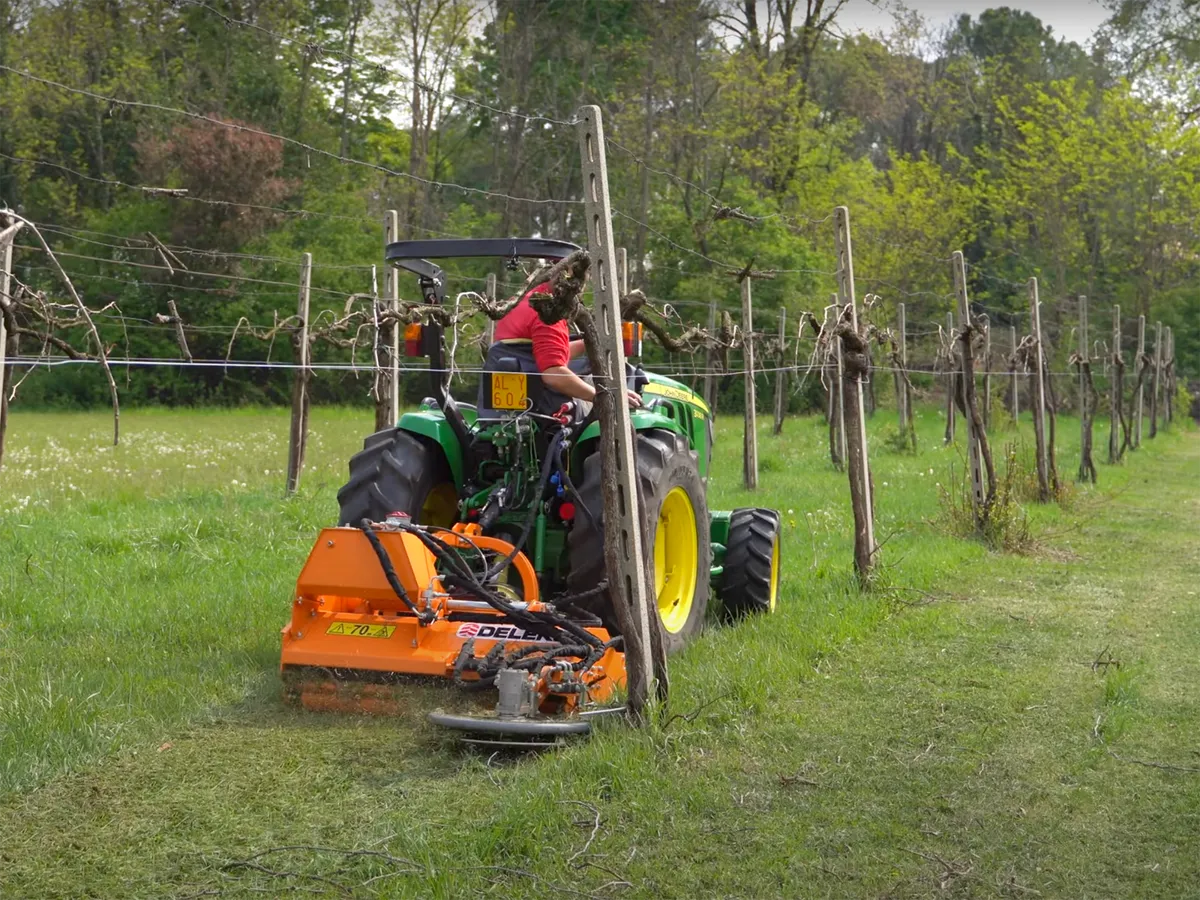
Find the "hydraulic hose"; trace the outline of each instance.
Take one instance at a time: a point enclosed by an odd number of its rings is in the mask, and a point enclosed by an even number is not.
[[[359,528],[366,536],[374,551],[389,584],[397,596],[404,604],[423,624],[427,624],[433,620],[434,614],[432,610],[420,611],[407,594],[382,543],[367,519],[363,519]]]

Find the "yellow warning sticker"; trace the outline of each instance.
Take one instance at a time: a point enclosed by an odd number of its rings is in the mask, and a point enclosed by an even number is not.
[[[397,627],[393,625],[378,625],[358,623],[335,622],[327,630],[326,634],[335,635],[389,639]]]

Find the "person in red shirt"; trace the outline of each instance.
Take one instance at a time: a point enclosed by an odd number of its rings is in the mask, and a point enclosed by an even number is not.
[[[584,342],[580,340],[571,341],[567,323],[561,320],[552,324],[544,323],[529,302],[529,296],[536,293],[549,294],[552,286],[547,282],[530,289],[522,298],[495,326],[494,339],[497,343],[525,344],[532,343],[533,358],[546,388],[570,398],[593,402],[596,394],[595,387],[570,368],[569,362],[584,351]],[[635,391],[626,390],[627,400],[631,407],[639,407],[642,401]]]

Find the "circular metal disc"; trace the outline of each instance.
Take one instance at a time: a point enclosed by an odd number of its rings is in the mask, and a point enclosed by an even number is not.
[[[533,719],[525,717],[506,718],[458,715],[437,711],[428,713],[427,719],[433,724],[460,731],[479,733],[539,736],[554,736],[572,734],[586,734],[591,730],[590,722],[573,719]]]

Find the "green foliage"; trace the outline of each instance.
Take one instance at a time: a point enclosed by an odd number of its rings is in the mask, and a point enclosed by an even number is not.
[[[699,0],[652,4],[627,0],[503,0],[487,8],[468,2],[318,0],[252,5],[25,1],[0,7],[0,63],[73,88],[194,112],[253,130],[235,131],[157,108],[112,103],[0,70],[0,199],[43,223],[104,234],[50,233],[89,303],[151,321],[174,298],[188,323],[227,330],[196,333],[197,356],[224,358],[235,322],[265,324],[293,313],[289,288],[260,282],[295,282],[300,252],[313,252],[318,268],[313,286],[345,295],[371,291],[370,265],[381,265],[379,223],[384,209],[399,210],[402,236],[533,234],[585,240],[576,205],[497,199],[438,186],[449,182],[519,198],[571,201],[581,195],[574,115],[583,102],[604,107],[616,237],[630,252],[634,283],[689,322],[704,322],[709,301],[736,313],[739,288],[728,272],[750,263],[777,276],[755,283],[755,310],[821,310],[835,286],[831,208],[851,207],[858,292],[877,294],[876,325],[890,320],[901,301],[913,323],[938,321],[951,288],[947,255],[960,247],[968,257],[971,295],[1001,317],[1026,308],[1023,282],[1038,274],[1047,304],[1080,292],[1173,325],[1181,374],[1200,367],[1200,313],[1193,225],[1200,213],[1200,134],[1188,121],[1198,19],[1185,3],[1162,14],[1140,4],[1122,4],[1094,55],[1056,37],[1031,13],[1002,7],[959,19],[935,40],[933,23],[909,15],[886,36],[840,35],[836,17],[803,24],[793,3],[776,3],[770,39],[748,5]],[[132,372],[123,392],[133,402],[261,402],[287,395],[283,375],[150,371]],[[36,373],[22,388],[20,402],[91,404],[106,396],[94,375],[61,369]],[[229,279],[121,265],[162,263],[152,248],[127,245],[147,233],[201,250],[279,257],[285,262],[185,255],[189,268]],[[171,355],[173,336],[103,321],[104,340],[137,355]],[[17,278],[56,297],[63,290],[36,251],[19,250]],[[355,377],[321,376],[318,397],[361,403],[366,394]],[[488,267],[463,264],[450,290],[472,289]],[[233,343],[233,358],[261,358],[266,346],[243,338]],[[187,188],[188,197],[150,196],[129,185]],[[333,314],[346,297],[316,292],[322,313]],[[322,347],[321,360],[349,362],[349,349]],[[368,164],[343,164],[295,143]],[[1155,51],[1161,46],[1179,50],[1173,62]]]

